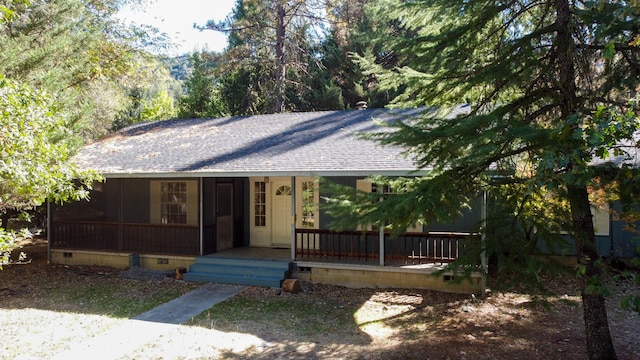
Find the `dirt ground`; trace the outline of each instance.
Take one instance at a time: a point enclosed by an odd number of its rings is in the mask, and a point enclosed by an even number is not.
[[[282,358],[321,359],[587,359],[581,306],[575,281],[564,278],[554,280],[556,296],[550,297],[548,309],[528,295],[516,293],[494,293],[482,300],[470,296],[411,289],[354,289],[305,283],[303,293],[290,294],[271,288],[249,287],[233,298],[216,306],[183,326],[177,326],[159,338],[146,342],[122,359],[278,359]],[[127,292],[127,298],[118,301],[134,301],[153,294],[158,287],[173,287],[183,294],[197,285],[175,280],[124,280],[115,269],[88,267],[66,267],[46,264],[46,247],[38,244],[25,249],[31,258],[28,264],[7,266],[0,274],[0,359],[42,359],[68,348],[69,344],[100,336],[108,329],[126,321],[92,307],[88,300],[80,304],[75,297],[47,299],[54,289],[68,289],[70,284],[92,288],[93,279],[106,279]],[[616,284],[619,291],[608,300],[610,328],[619,359],[640,359],[640,317],[619,307],[621,297],[639,289],[626,280]]]

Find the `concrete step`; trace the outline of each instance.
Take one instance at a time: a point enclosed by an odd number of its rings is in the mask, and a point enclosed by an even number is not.
[[[223,273],[231,274],[233,273],[246,275],[261,274],[279,275],[282,276],[289,270],[288,264],[279,268],[267,268],[259,266],[247,265],[236,265],[214,264],[209,264],[195,263],[190,267],[189,272],[200,272]]]
[[[276,288],[281,287],[282,282],[284,279],[284,274],[279,277],[267,276],[256,276],[233,274],[218,274],[207,272],[189,272],[184,275],[184,281],[203,282],[243,285],[256,286],[274,287]]]
[[[226,258],[222,258],[202,256],[196,258],[195,263],[200,264],[232,265],[250,266],[254,267],[271,268],[288,268],[289,264],[289,261],[281,260],[260,260],[248,259]]]
[[[282,282],[290,269],[290,264],[288,261],[241,259],[206,257],[197,257],[195,262],[184,275],[184,280],[188,281],[203,282],[212,282],[229,284],[250,285],[257,286],[280,287]]]

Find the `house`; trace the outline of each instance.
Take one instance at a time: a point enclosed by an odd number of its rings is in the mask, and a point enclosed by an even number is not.
[[[380,229],[358,229],[336,232],[328,228],[332,219],[318,208],[321,195],[317,182],[318,176],[366,191],[385,191],[364,180],[370,175],[419,176],[427,174],[429,169],[417,170],[412,160],[404,156],[401,149],[362,139],[358,134],[383,129],[379,123],[415,116],[419,110],[368,109],[362,110],[293,113],[204,119],[171,120],[134,125],[84,147],[74,159],[80,167],[94,169],[103,174],[107,181],[95,184],[90,200],[55,206],[50,210],[49,255],[53,263],[106,265],[121,268],[136,266],[159,269],[188,269],[184,279],[276,286],[287,276],[318,282],[356,286],[427,288],[455,292],[481,292],[483,281],[480,271],[473,273],[472,281],[457,282],[453,273],[433,274],[445,264],[456,259],[466,241],[475,236],[482,219],[484,203],[479,199],[466,215],[447,224],[410,228],[402,236],[393,236]],[[623,229],[604,212],[598,218],[599,248],[605,256],[614,252],[612,238]]]
[[[134,265],[159,269],[188,268],[184,279],[263,284],[277,287],[279,282],[260,282],[272,265],[284,266],[286,275],[314,281],[354,286],[403,287],[424,287],[457,292],[477,292],[481,284],[480,274],[475,274],[474,283],[452,284],[453,273],[436,278],[429,274],[455,258],[459,243],[476,230],[481,209],[469,213],[468,218],[426,233],[423,228],[413,228],[402,238],[393,238],[377,229],[355,229],[336,233],[329,230],[330,217],[318,209],[320,195],[316,180],[321,177],[369,191],[376,189],[364,179],[371,175],[418,176],[429,170],[416,171],[412,160],[404,156],[399,148],[388,147],[360,138],[358,134],[382,128],[375,121],[392,121],[417,114],[417,110],[370,109],[364,110],[295,113],[204,119],[171,120],[134,125],[84,147],[75,158],[79,166],[96,170],[104,175],[105,182],[95,184],[90,200],[52,206],[50,220],[50,260],[55,263],[107,265],[122,268]],[[249,258],[260,267],[252,270],[243,262]],[[242,267],[237,275],[225,274],[235,267]],[[279,267],[279,281],[285,276]]]

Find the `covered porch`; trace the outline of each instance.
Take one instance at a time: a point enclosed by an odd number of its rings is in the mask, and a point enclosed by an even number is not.
[[[470,233],[418,232],[395,235],[382,231],[340,231],[296,229],[293,255],[295,259],[295,278],[320,283],[335,284],[352,287],[405,288],[418,288],[459,293],[482,293],[484,286],[484,279],[480,270],[483,259],[478,259],[478,269],[467,279],[461,279],[462,274],[442,271],[446,265],[458,259],[479,235]]]
[[[215,280],[207,281],[226,281],[225,276],[218,278],[221,273],[231,273],[234,266],[241,275],[228,281],[246,281],[251,277],[257,277],[256,281],[262,281],[259,274],[266,276],[275,272],[276,279],[269,284],[277,284],[284,276],[313,282],[356,287],[370,287],[393,288],[406,287],[421,288],[460,293],[480,293],[482,286],[482,278],[479,271],[474,273],[469,280],[458,281],[457,274],[441,272],[446,264],[455,260],[463,252],[466,244],[478,235],[463,233],[409,233],[398,236],[392,236],[388,233],[383,233],[384,240],[380,248],[379,232],[342,231],[338,232],[326,230],[295,229],[295,245],[291,248],[251,247],[247,246],[230,249],[196,258],[196,264],[190,268],[194,275],[185,274],[185,279],[206,281],[203,272],[211,272]]]
[[[228,258],[248,260],[258,260],[337,263],[422,268],[436,268],[456,260],[464,250],[467,242],[477,235],[469,233],[448,233],[442,232],[420,233],[407,233],[395,236],[387,232],[383,233],[384,241],[381,248],[380,239],[380,233],[372,231],[336,231],[317,229],[305,229],[295,228],[295,242],[292,249],[284,247],[261,247],[243,246],[205,255],[210,258]]]

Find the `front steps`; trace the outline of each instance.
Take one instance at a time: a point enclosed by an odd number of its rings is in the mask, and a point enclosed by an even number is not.
[[[255,286],[276,287],[281,287],[282,282],[288,274],[290,270],[290,261],[266,260],[255,260],[209,257],[197,257],[194,264],[190,266],[189,271],[184,274],[184,280],[196,282],[209,282]]]

